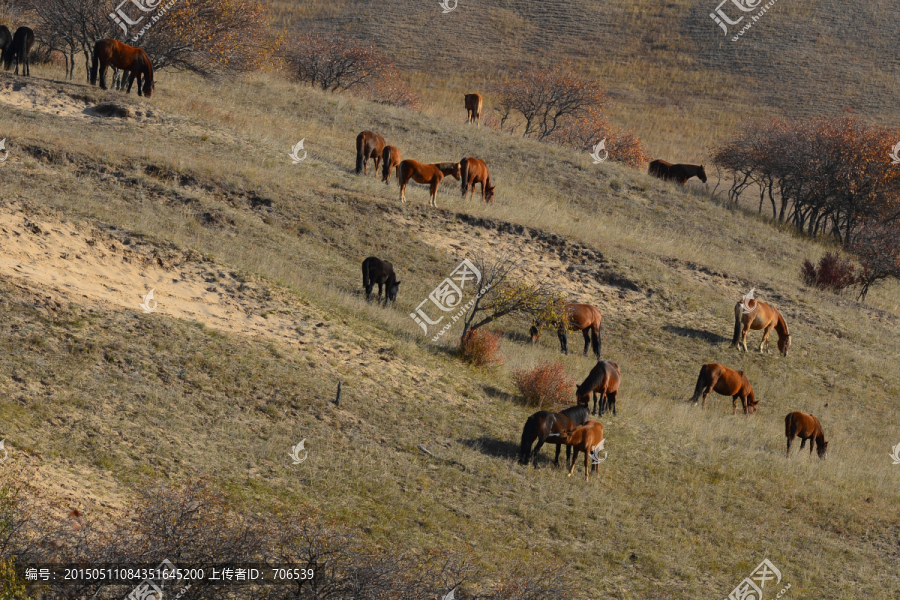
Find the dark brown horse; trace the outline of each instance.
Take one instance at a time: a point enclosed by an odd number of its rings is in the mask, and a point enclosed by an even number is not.
[[[800,437],[801,441],[800,451],[802,450],[807,441],[809,441],[810,458],[813,450],[813,440],[815,440],[816,449],[819,457],[825,459],[828,442],[825,440],[823,428],[818,420],[815,416],[801,412],[796,411],[788,414],[785,418],[785,433],[787,440],[787,446],[786,455],[789,460],[792,442],[796,437]]]
[[[461,168],[459,163],[446,163],[424,164],[414,160],[402,160],[397,170],[398,179],[400,186],[400,196],[401,202],[405,203],[405,189],[410,180],[430,186],[430,205],[436,208],[436,195],[439,184],[445,176],[452,176],[459,181]]]
[[[575,405],[557,413],[548,411],[540,411],[535,413],[528,418],[523,428],[520,447],[519,460],[520,464],[526,464],[533,459],[535,467],[539,451],[545,442],[556,444],[556,453],[554,461],[557,467],[562,441],[557,441],[560,433],[574,431],[577,426],[586,422],[589,415],[587,406]],[[531,448],[535,440],[539,441],[532,452]],[[567,447],[567,465],[570,451]]]
[[[22,66],[22,76],[30,76],[29,59],[29,54],[35,42],[35,38],[33,30],[27,27],[23,26],[17,29],[0,57],[3,63],[5,70],[10,70],[12,63],[16,62],[15,75],[19,75],[19,67]],[[7,36],[10,31],[6,29]]]
[[[357,175],[363,172],[367,175],[367,165],[370,158],[374,160],[376,176],[385,146],[385,139],[380,135],[370,131],[363,131],[357,136],[356,143],[357,154],[356,159],[356,173]]]
[[[473,122],[479,125],[482,114],[483,99],[481,95],[476,93],[465,94],[465,107],[467,111],[467,122]]]
[[[578,427],[573,432],[560,433],[559,437],[567,447],[567,465],[569,461],[568,456],[569,447],[574,449],[568,476],[573,474],[579,452],[584,452],[585,481],[589,481],[590,465],[591,454],[596,450],[602,450],[604,445],[603,427],[600,422],[591,420]],[[599,463],[593,465],[599,476]]]
[[[9,29],[4,25],[0,25],[0,61],[2,61],[3,55],[8,47],[12,41],[12,35]]]
[[[377,284],[379,289],[378,295],[379,301],[382,296],[383,287],[386,287],[384,302],[385,306],[388,301],[395,301],[401,281],[397,281],[391,262],[381,260],[376,257],[372,256],[365,259],[362,264],[363,283],[366,294],[366,299],[369,300],[373,290],[374,285]]]
[[[468,157],[460,160],[461,176],[461,193],[464,200],[468,193],[470,201],[474,195],[476,184],[481,184],[482,201],[487,202],[492,202],[494,194],[495,186],[491,185],[489,172],[486,163],[482,160],[476,158]]]
[[[702,407],[705,408],[705,402],[710,392],[714,391],[722,395],[733,397],[733,414],[736,414],[736,402],[740,398],[745,414],[752,414],[756,412],[758,403],[755,397],[751,384],[743,371],[736,371],[717,363],[709,363],[702,366],[691,402],[697,403],[702,393]]]
[[[389,181],[392,170],[398,167],[401,161],[401,152],[394,146],[388,145],[384,147],[382,155],[383,166],[382,167],[382,180],[387,184]]]
[[[747,348],[746,339],[750,329],[763,330],[763,337],[760,343],[759,350],[761,354],[764,349],[768,350],[769,335],[773,327],[778,335],[777,345],[780,353],[786,357],[791,346],[791,337],[785,320],[779,311],[767,303],[751,298],[736,303],[734,310],[735,320],[733,340],[730,347],[737,347],[746,352]]]
[[[99,67],[99,84],[102,89],[107,89],[106,80],[106,74],[108,67],[112,66],[123,71],[122,78],[126,77],[124,71],[129,73],[126,93],[130,93],[133,82],[137,79],[139,96],[151,97],[155,87],[153,69],[149,58],[143,49],[130,46],[113,39],[105,39],[99,41],[95,44],[91,70],[91,84],[96,86]]]
[[[703,165],[681,164],[675,164],[662,160],[654,160],[649,163],[648,173],[661,179],[675,181],[683,186],[687,180],[695,176],[699,178],[703,183],[707,183],[707,176]]]
[[[611,409],[616,416],[616,402],[617,394],[621,381],[621,376],[618,364],[609,360],[597,362],[585,380],[576,389],[576,400],[579,405],[588,406],[592,392],[594,403],[592,413],[602,416],[604,412]],[[599,408],[598,405],[598,394],[599,396]]]
[[[592,346],[598,362],[601,358],[601,323],[602,317],[599,310],[594,306],[585,304],[567,303],[565,309],[567,323],[557,324],[557,332],[561,345],[561,351],[567,355],[567,331],[582,332],[585,344],[583,353],[586,357],[589,344]],[[536,342],[539,337],[541,323],[535,323],[530,330],[532,343]]]

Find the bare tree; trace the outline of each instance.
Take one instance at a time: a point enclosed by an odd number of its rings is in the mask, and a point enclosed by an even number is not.
[[[380,76],[382,60],[379,53],[374,46],[363,44],[336,34],[316,34],[308,33],[298,38],[289,52],[288,59],[300,81],[319,86],[323,90],[332,92],[367,86],[374,82]]]
[[[861,266],[861,271],[858,275],[858,280],[860,287],[859,300],[864,301],[872,285],[878,282],[889,278],[900,279],[900,224],[895,222],[890,224],[880,223],[866,224],[862,226],[851,247]]]

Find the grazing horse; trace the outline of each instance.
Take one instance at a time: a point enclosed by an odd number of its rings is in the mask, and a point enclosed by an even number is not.
[[[786,455],[789,460],[792,441],[799,436],[801,440],[801,451],[808,440],[810,448],[810,457],[812,456],[813,444],[814,439],[818,456],[823,459],[825,458],[828,444],[825,440],[823,428],[818,420],[815,416],[801,412],[797,411],[788,414],[785,418],[785,433],[787,440],[787,446]]]
[[[376,176],[385,145],[385,139],[380,135],[370,131],[363,131],[357,136],[356,143],[357,154],[356,159],[356,174],[358,175],[363,171],[367,176],[367,165],[370,158],[374,160],[375,170]]]
[[[591,414],[598,414],[598,393],[599,395],[599,416],[611,409],[616,416],[616,399],[621,380],[620,370],[618,364],[609,360],[597,362],[587,377],[576,389],[576,404],[588,406],[590,400],[590,396],[593,391],[594,406]]]
[[[386,185],[389,181],[392,170],[398,167],[401,161],[401,153],[397,147],[389,145],[384,147],[382,155],[383,166],[382,169],[382,180]]]
[[[598,361],[601,359],[601,323],[602,317],[600,311],[592,305],[571,303],[566,303],[565,307],[566,323],[559,323],[557,332],[561,345],[561,350],[564,354],[568,354],[567,347],[567,331],[582,332],[585,343],[583,354],[587,355],[588,347],[590,343]],[[532,343],[536,342],[539,337],[541,323],[536,323],[531,326],[530,332]]]
[[[91,70],[91,84],[95,85],[97,81],[98,68],[100,77],[99,85],[103,90],[107,89],[106,80],[106,74],[109,66],[122,70],[122,77],[124,82],[125,72],[129,73],[126,93],[129,93],[136,78],[138,85],[137,90],[139,96],[151,97],[155,87],[153,69],[149,58],[143,49],[127,45],[117,40],[111,39],[98,40],[95,44]]]
[[[751,384],[743,371],[736,371],[716,363],[709,363],[702,366],[698,378],[694,394],[690,401],[696,404],[702,395],[702,407],[705,408],[705,402],[710,392],[714,391],[722,395],[733,397],[733,414],[736,414],[736,403],[739,397],[746,415],[756,413],[758,402],[755,397]]]
[[[23,26],[17,29],[0,57],[3,63],[5,70],[9,71],[14,60],[16,62],[15,75],[19,75],[19,67],[22,66],[22,76],[30,76],[29,59],[29,54],[35,42],[35,38],[33,30],[27,27]],[[10,31],[6,28],[6,35]]]
[[[485,161],[475,158],[469,157],[461,160],[459,164],[461,169],[461,190],[462,198],[465,199],[468,193],[470,201],[474,195],[476,184],[481,184],[482,201],[487,202],[492,202],[494,194],[495,186],[491,185],[489,173]],[[471,186],[471,193],[468,192]]]
[[[562,441],[556,441],[556,436],[564,432],[571,431],[588,420],[589,413],[586,406],[576,405],[557,413],[546,411],[536,412],[527,419],[523,429],[520,446],[519,459],[520,464],[527,464],[532,458],[536,467],[538,454],[544,443],[547,442],[556,444],[556,453],[554,461],[557,467]],[[533,451],[531,447],[536,438],[538,442]],[[567,447],[567,465],[570,451]]]
[[[445,176],[452,176],[459,181],[461,168],[459,163],[446,163],[424,164],[414,160],[403,160],[398,167],[397,172],[400,188],[400,200],[405,204],[405,190],[408,183],[411,179],[417,183],[430,185],[430,205],[436,208],[436,195],[439,184]]]
[[[382,296],[383,286],[386,287],[384,302],[385,306],[388,301],[395,301],[401,281],[397,281],[392,264],[387,261],[383,261],[371,255],[362,262],[363,283],[366,294],[366,299],[369,300],[373,290],[374,285],[377,284],[379,289],[378,297],[380,301]]]
[[[752,298],[740,301],[735,305],[734,312],[735,318],[734,333],[731,347],[737,347],[743,351],[747,351],[746,337],[750,330],[764,330],[763,337],[760,343],[759,350],[761,354],[764,348],[768,350],[769,335],[773,327],[778,335],[777,345],[780,353],[786,357],[791,346],[791,337],[785,320],[779,311],[767,303]]]
[[[681,164],[673,164],[663,160],[659,160],[650,161],[648,172],[649,174],[664,180],[672,180],[682,185],[689,179],[695,176],[699,178],[703,183],[707,183],[707,176],[703,165]]]
[[[559,434],[559,438],[567,447],[567,454],[570,447],[574,449],[568,476],[573,474],[579,451],[585,454],[584,461],[586,481],[589,481],[591,454],[596,450],[602,450],[604,445],[603,427],[600,422],[590,420],[573,431]],[[599,463],[593,465],[599,476]]]
[[[8,28],[4,25],[0,25],[0,58],[5,53],[6,49],[12,41],[12,35]]]
[[[476,93],[465,94],[465,107],[467,111],[467,122],[473,122],[479,125],[482,114],[483,99],[481,95]]]

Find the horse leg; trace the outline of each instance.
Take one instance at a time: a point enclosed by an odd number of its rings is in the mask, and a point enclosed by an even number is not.
[[[558,337],[560,341],[561,345],[561,349],[562,353],[566,355],[568,354],[567,347],[567,335],[564,330],[560,329],[558,332]]]
[[[433,180],[430,185],[431,203],[431,207],[437,208],[436,203],[436,195],[439,183],[440,183],[441,179],[436,177]]]
[[[101,89],[105,90],[107,89],[106,80],[106,76],[107,70],[109,65],[101,59],[100,62],[100,73],[99,84]]]
[[[814,445],[813,438],[810,438],[809,441],[809,457],[812,458],[813,449]]]
[[[584,345],[583,356],[587,356],[588,349],[590,345],[591,341],[590,334],[590,328],[584,328],[582,332],[584,339]]]
[[[557,442],[556,446],[556,450],[554,462],[554,465],[558,467],[558,461],[561,451],[561,444]]]
[[[533,465],[536,469],[538,456],[540,450],[544,444],[544,439],[538,438],[538,442],[533,451]]]
[[[405,191],[408,180],[406,181],[401,180],[400,185],[400,199],[402,203],[405,203]],[[399,168],[398,170],[398,176],[399,174]]]
[[[703,392],[702,404],[701,407],[705,410],[705,402],[708,396],[715,387],[718,380],[718,377],[713,376],[710,380],[709,384],[706,387]]]
[[[376,155],[374,159],[375,168],[374,171],[377,179],[378,170],[381,162],[381,156]]]
[[[787,441],[786,446],[787,444],[786,453],[786,458],[790,460],[790,455],[791,447],[794,437],[795,436],[787,436]]]
[[[617,392],[609,392],[606,396],[608,405],[612,407],[612,411],[614,416],[618,415],[617,414],[616,407],[616,400]]]
[[[379,288],[378,297],[378,301],[381,302],[382,300],[383,286],[383,282],[379,281],[378,284],[378,290]]]
[[[586,481],[589,481],[589,475],[590,471],[589,467],[590,461],[590,453],[586,449],[583,455],[585,455],[584,459],[585,475]]]
[[[573,452],[572,463],[567,476],[571,477],[574,471],[574,469],[576,465],[577,458],[579,451],[579,450],[576,446],[573,450]]]
[[[566,445],[566,468],[570,467],[569,466],[572,447],[568,445]]]

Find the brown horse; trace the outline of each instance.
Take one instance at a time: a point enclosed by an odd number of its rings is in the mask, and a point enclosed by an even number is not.
[[[13,37],[10,31],[6,25],[0,25],[0,62],[2,62],[8,46],[11,44]]]
[[[594,306],[585,304],[567,303],[565,309],[567,323],[558,324],[557,334],[561,344],[561,350],[564,354],[568,354],[567,347],[567,329],[576,332],[582,332],[585,343],[583,354],[587,355],[588,345],[591,344],[598,361],[601,359],[601,323],[602,317],[600,311]],[[541,323],[535,323],[530,330],[532,344],[539,339]]]
[[[621,381],[621,376],[618,364],[609,360],[597,362],[583,383],[576,387],[576,404],[588,406],[590,400],[590,396],[593,391],[594,406],[591,414],[597,414],[599,410],[599,416],[611,409],[616,416],[616,402],[617,394]],[[599,408],[598,407],[598,393],[599,395]]]
[[[30,76],[29,59],[29,54],[35,42],[35,36],[33,30],[27,27],[23,26],[17,29],[0,57],[3,63],[5,70],[9,71],[14,60],[16,62],[15,75],[19,75],[19,67],[22,66],[22,76]],[[9,30],[5,29],[8,35]]]
[[[736,371],[716,363],[709,363],[702,366],[691,402],[697,404],[702,393],[702,407],[705,408],[705,402],[710,392],[714,391],[722,395],[733,397],[733,414],[736,414],[736,403],[739,397],[746,415],[756,413],[758,402],[755,397],[751,384],[743,371]]]
[[[483,99],[481,95],[476,93],[465,94],[465,107],[467,111],[467,122],[473,122],[479,125],[482,114]]]
[[[769,335],[773,327],[778,335],[777,345],[780,353],[786,357],[791,346],[791,337],[785,320],[779,311],[767,303],[750,298],[751,299],[739,301],[734,308],[735,321],[733,338],[731,347],[737,347],[746,352],[747,348],[746,340],[749,330],[764,330],[763,337],[760,343],[759,350],[762,354],[764,347],[768,352]]]
[[[588,421],[589,412],[586,406],[576,405],[557,413],[546,411],[540,411],[535,413],[528,418],[523,428],[520,447],[519,460],[520,464],[527,464],[531,459],[536,467],[538,454],[545,442],[556,444],[555,464],[557,467],[562,443],[558,438],[559,433],[574,431],[576,427]],[[535,440],[539,441],[532,452],[531,447]],[[567,447],[567,466],[570,451]]]
[[[687,180],[695,176],[699,178],[703,183],[707,183],[707,176],[703,165],[681,164],[675,164],[659,159],[650,162],[648,172],[649,174],[662,179],[675,181],[683,186]]]
[[[487,202],[492,202],[494,194],[495,186],[491,185],[489,172],[485,162],[476,158],[468,157],[460,160],[461,174],[461,190],[462,198],[465,199],[468,193],[470,201],[474,195],[476,184],[481,184],[482,201]],[[471,193],[468,192],[471,186]]]
[[[603,431],[603,427],[601,423],[597,421],[587,421],[587,424],[577,427],[573,432],[559,433],[559,439],[568,446],[574,449],[568,476],[573,474],[579,451],[584,453],[584,461],[586,481],[589,481],[591,453],[597,450],[602,450],[604,444]],[[595,464],[594,467],[599,476],[599,464]]]
[[[385,139],[380,135],[370,131],[363,131],[357,136],[356,143],[357,154],[356,159],[356,174],[358,175],[363,171],[367,176],[367,166],[369,159],[374,159],[375,170],[376,176],[385,146]]]
[[[383,148],[382,159],[383,163],[382,168],[382,179],[385,184],[388,184],[392,170],[398,167],[401,161],[401,152],[394,146],[388,145]]]
[[[113,39],[104,39],[95,43],[91,72],[91,84],[96,85],[97,81],[98,65],[100,73],[100,87],[107,90],[106,79],[107,68],[111,66],[130,73],[126,93],[130,93],[131,87],[136,77],[139,96],[151,97],[155,87],[152,65],[146,53],[142,49],[130,46]]]
[[[445,176],[452,176],[459,181],[461,168],[459,163],[447,163],[425,164],[410,159],[401,161],[397,169],[397,174],[400,187],[400,200],[405,204],[405,189],[410,180],[430,186],[430,205],[436,208],[436,195],[439,184]]]
[[[785,418],[785,433],[787,440],[787,448],[786,455],[789,460],[792,441],[799,436],[801,440],[800,450],[802,450],[807,441],[809,441],[811,458],[813,447],[813,440],[815,440],[816,449],[819,457],[825,459],[828,444],[825,440],[823,428],[818,420],[815,416],[801,412],[796,411],[788,414]]]

